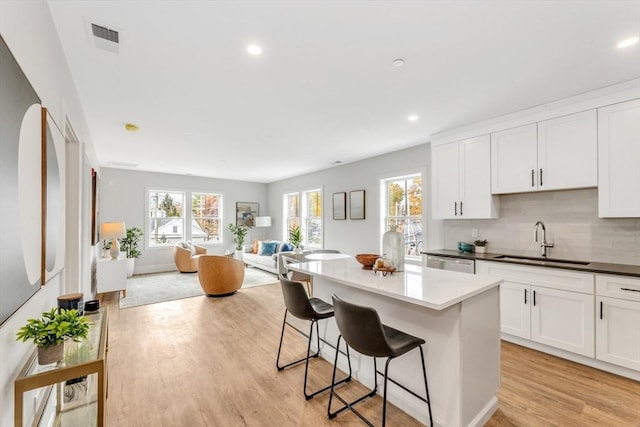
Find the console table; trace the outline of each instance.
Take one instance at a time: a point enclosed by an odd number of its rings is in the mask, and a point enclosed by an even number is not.
[[[94,313],[85,314],[91,324],[87,340],[76,343],[69,341],[65,343],[65,353],[62,361],[55,364],[41,365],[37,364],[37,349],[31,355],[15,381],[14,390],[14,427],[23,427],[25,421],[31,425],[38,425],[47,404],[55,405],[53,426],[76,426],[80,427],[95,426],[101,427],[105,425],[106,375],[108,332],[108,310],[104,308]],[[74,384],[76,393],[70,398],[65,398],[65,387],[74,387],[69,385],[65,385],[67,381],[87,376],[82,384],[78,383]],[[28,396],[25,400],[25,392]]]

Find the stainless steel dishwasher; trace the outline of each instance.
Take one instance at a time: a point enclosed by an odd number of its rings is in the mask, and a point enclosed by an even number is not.
[[[427,267],[432,268],[448,270],[467,273],[475,274],[475,260],[460,258],[442,256],[428,255],[427,258]]]

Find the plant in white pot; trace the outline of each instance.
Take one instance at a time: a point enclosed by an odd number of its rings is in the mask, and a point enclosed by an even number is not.
[[[138,227],[127,228],[125,238],[120,239],[120,250],[126,253],[127,263],[127,275],[128,277],[132,276],[135,268],[135,259],[141,255],[141,251],[138,247],[141,238],[143,234],[142,230]]]
[[[235,249],[235,258],[241,260],[242,260],[243,246],[245,238],[250,228],[242,225],[238,226],[231,223],[228,226],[229,231],[234,235]]]
[[[295,248],[295,252],[300,252],[300,245],[302,241],[302,232],[299,225],[294,225],[289,228],[289,241]]]
[[[24,342],[32,339],[38,348],[38,363],[44,365],[56,362],[62,359],[64,352],[64,342],[67,337],[77,342],[87,338],[90,325],[89,321],[86,317],[80,316],[78,310],[74,309],[67,310],[54,307],[50,311],[42,313],[42,317],[37,319],[28,319],[27,324],[20,328],[16,334],[16,340]]]
[[[486,240],[476,240],[474,241],[475,251],[477,253],[486,253],[486,247],[488,243],[488,241]]]

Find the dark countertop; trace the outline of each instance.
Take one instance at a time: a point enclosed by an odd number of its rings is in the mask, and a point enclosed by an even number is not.
[[[444,256],[456,258],[497,262],[501,262],[548,268],[555,268],[585,272],[630,276],[635,277],[640,277],[640,265],[632,265],[594,262],[590,262],[586,265],[561,263],[555,264],[538,264],[529,260],[505,259],[495,258],[502,256],[508,256],[511,254],[489,253],[479,254],[475,253],[461,252],[455,250],[440,249],[436,250],[427,250],[420,253],[427,255]],[[519,255],[512,255],[517,257]]]

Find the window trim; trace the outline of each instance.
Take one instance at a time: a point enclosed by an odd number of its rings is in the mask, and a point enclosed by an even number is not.
[[[325,236],[325,215],[324,208],[326,204],[324,198],[324,188],[321,184],[320,186],[309,186],[302,189],[286,191],[282,192],[282,210],[283,214],[282,225],[282,241],[289,242],[288,221],[288,208],[287,197],[291,195],[297,195],[300,205],[298,209],[300,214],[300,225],[302,229],[303,241],[301,244],[305,247],[317,249],[322,249],[324,246]],[[306,205],[305,194],[318,191],[321,205],[320,216],[321,231],[320,236],[321,245],[309,244],[306,240],[306,223],[308,218],[305,211]]]

